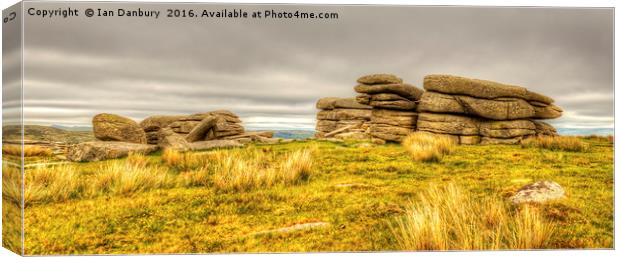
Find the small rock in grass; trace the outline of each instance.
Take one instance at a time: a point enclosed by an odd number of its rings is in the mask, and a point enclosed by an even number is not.
[[[531,184],[529,184],[523,187],[513,196],[509,199],[515,204],[530,203],[543,203],[552,200],[559,199],[565,196],[565,192],[563,188],[557,183],[552,181],[539,181]]]

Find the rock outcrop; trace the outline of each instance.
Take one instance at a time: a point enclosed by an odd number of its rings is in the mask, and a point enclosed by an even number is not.
[[[413,130],[445,135],[462,144],[514,144],[529,136],[554,136],[558,134],[554,127],[540,120],[561,117],[563,110],[555,105],[552,98],[530,91],[523,87],[503,84],[497,82],[446,75],[429,75],[424,78],[424,87],[426,91],[404,83],[402,79],[390,74],[376,74],[362,77],[357,80],[358,84],[354,89],[358,94],[355,99],[359,105],[352,103],[350,99],[333,98],[329,97],[321,99],[317,102],[317,108],[322,110],[317,114],[317,137],[344,139],[349,138],[364,139],[370,136],[373,142],[380,143],[387,141],[399,142]],[[367,132],[355,129],[360,120]]]
[[[92,121],[94,136],[98,139],[104,141],[116,141],[133,143],[144,144],[147,142],[146,135],[143,129],[134,121],[128,118],[119,115],[102,113],[94,116]]]
[[[97,161],[124,157],[131,153],[136,153],[147,154],[158,150],[158,146],[153,145],[132,143],[115,141],[94,141],[92,142],[86,142],[77,144],[69,147],[67,153],[67,159],[71,161],[80,162],[84,162]]]
[[[552,98],[530,91],[523,87],[503,84],[497,82],[446,75],[429,75],[424,78],[424,87],[426,91],[422,95],[417,110],[421,113],[417,125],[419,130],[439,134],[449,135],[456,139],[462,144],[512,144],[520,142],[523,138],[536,135],[558,135],[552,126],[536,119],[547,119],[561,117],[562,109],[554,105]]]

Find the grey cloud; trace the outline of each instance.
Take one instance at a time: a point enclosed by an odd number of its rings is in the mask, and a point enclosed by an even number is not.
[[[26,70],[26,121],[32,123],[89,124],[91,115],[98,112],[116,112],[139,120],[151,114],[170,113],[189,113],[219,109],[229,109],[238,113],[251,124],[258,126],[283,126],[313,128],[314,102],[324,96],[354,96],[353,87],[357,77],[370,73],[386,72],[396,74],[420,88],[425,74],[445,73],[492,80],[519,85],[554,97],[569,115],[552,122],[565,126],[610,126],[613,122],[613,96],[605,98],[613,92],[612,49],[613,10],[609,9],[535,8],[408,7],[334,6],[303,6],[193,5],[133,4],[122,6],[126,8],[155,8],[162,11],[169,7],[191,7],[213,10],[236,7],[249,11],[269,9],[339,12],[339,20],[270,20],[160,19],[156,20],[123,18],[105,19],[79,17],[72,19],[42,19],[27,17],[25,64]],[[74,3],[72,7],[118,8],[118,3]],[[27,3],[32,6],[49,8],[68,5],[55,3]]]

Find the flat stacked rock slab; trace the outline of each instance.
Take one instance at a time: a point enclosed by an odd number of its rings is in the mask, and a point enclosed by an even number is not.
[[[504,84],[496,82],[448,75],[429,75],[424,78],[424,87],[427,91],[422,94],[417,109],[420,113],[417,125],[418,130],[432,133],[449,135],[462,144],[512,144],[520,142],[524,138],[537,135],[558,135],[554,127],[538,119],[548,119],[561,117],[562,109],[553,104],[553,99],[538,93],[529,91],[523,87]]]

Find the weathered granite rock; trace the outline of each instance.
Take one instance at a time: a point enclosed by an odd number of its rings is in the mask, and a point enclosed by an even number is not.
[[[394,75],[390,74],[371,74],[373,75],[369,75],[363,76],[357,79],[357,82],[363,84],[371,85],[376,84],[387,84],[398,83],[402,83],[403,81],[402,79]]]
[[[531,92],[524,88],[519,86],[509,85],[491,81],[467,78],[449,75],[429,75],[424,77],[424,88],[429,91],[439,92],[441,93],[453,95],[466,95],[479,98],[493,99],[505,97],[518,98],[530,101],[536,101],[549,104],[553,103],[553,99],[538,93]]]
[[[543,203],[551,200],[562,199],[565,195],[565,191],[558,183],[551,181],[545,180],[547,181],[540,181],[527,185],[523,187],[513,196],[509,199],[515,204],[530,203]]]
[[[508,98],[484,99],[461,95],[450,95],[432,92],[425,92],[422,97],[417,111],[425,112],[448,113],[467,114],[490,119],[499,120],[508,120],[535,117],[535,108],[526,101],[518,98]]]
[[[539,136],[556,136],[558,135],[557,131],[554,127],[549,124],[545,122],[540,121],[532,120],[536,128],[536,135]]]
[[[378,108],[390,109],[403,110],[415,110],[416,108],[416,103],[412,101],[408,100],[404,100],[384,101],[377,101],[371,100],[369,103],[370,106]]]
[[[551,104],[547,106],[541,106],[533,105],[534,110],[535,114],[534,114],[533,118],[542,119],[553,119],[561,117],[563,110],[559,107],[553,104]]]
[[[76,162],[85,162],[106,160],[125,157],[130,153],[135,153],[148,154],[159,149],[156,145],[139,144],[126,142],[112,141],[94,141],[92,142],[85,142],[74,145],[68,148],[67,155],[67,159]]]
[[[105,141],[117,141],[134,143],[143,144],[147,143],[145,132],[136,122],[128,118],[113,114],[102,113],[94,116],[92,121],[94,134],[96,138]]]
[[[415,128],[418,116],[418,113],[414,112],[408,112],[389,110],[379,109],[372,110],[370,122],[373,124],[383,124],[401,127],[413,129]]]
[[[478,119],[465,116],[446,114],[421,113],[418,115],[417,128],[420,131],[424,131],[442,134],[463,135],[473,135],[471,136],[479,135],[479,121]]]
[[[225,120],[216,116],[206,116],[203,120],[198,123],[188,134],[185,138],[189,143],[204,140],[207,136],[207,132],[215,126],[219,118],[221,121]]]
[[[174,122],[178,121],[187,116],[177,115],[153,115],[155,116],[150,116],[141,121],[139,124],[145,132],[156,132],[165,127],[166,127]]]
[[[195,127],[199,124],[200,124],[200,121],[196,121],[190,120],[188,121],[177,121],[170,124],[169,125],[173,130],[174,132],[184,134],[188,134]]]
[[[185,136],[175,133],[171,128],[167,127],[162,129],[158,132],[159,136],[158,145],[163,149],[170,149],[182,152],[190,150],[189,142],[183,137]]]
[[[343,120],[369,120],[371,115],[371,110],[363,109],[336,109],[332,110],[322,110],[317,113],[317,120],[332,120],[336,121]]]
[[[187,117],[180,119],[183,121],[201,121],[208,116],[217,116],[221,117],[229,123],[241,123],[241,121],[238,116],[231,112],[232,111],[224,110],[218,110],[214,111],[201,113],[198,113],[186,116]]]
[[[366,85],[362,84],[354,87],[355,91],[359,93],[372,94],[390,93],[398,95],[410,100],[418,100],[421,96],[424,91],[414,86],[407,84],[388,84]]]
[[[377,138],[387,141],[395,142],[399,142],[410,133],[414,131],[410,128],[406,128],[397,126],[395,126],[384,124],[370,124],[370,135]]]
[[[534,135],[536,132],[536,127],[532,121],[526,120],[512,120],[508,121],[484,121],[480,123],[480,135],[484,137],[499,138],[504,139]]]
[[[327,98],[322,98],[317,101],[316,107],[319,109],[330,110],[338,108],[345,109],[372,109],[372,107],[367,105],[358,103],[355,98],[347,98],[329,97],[325,97]]]

